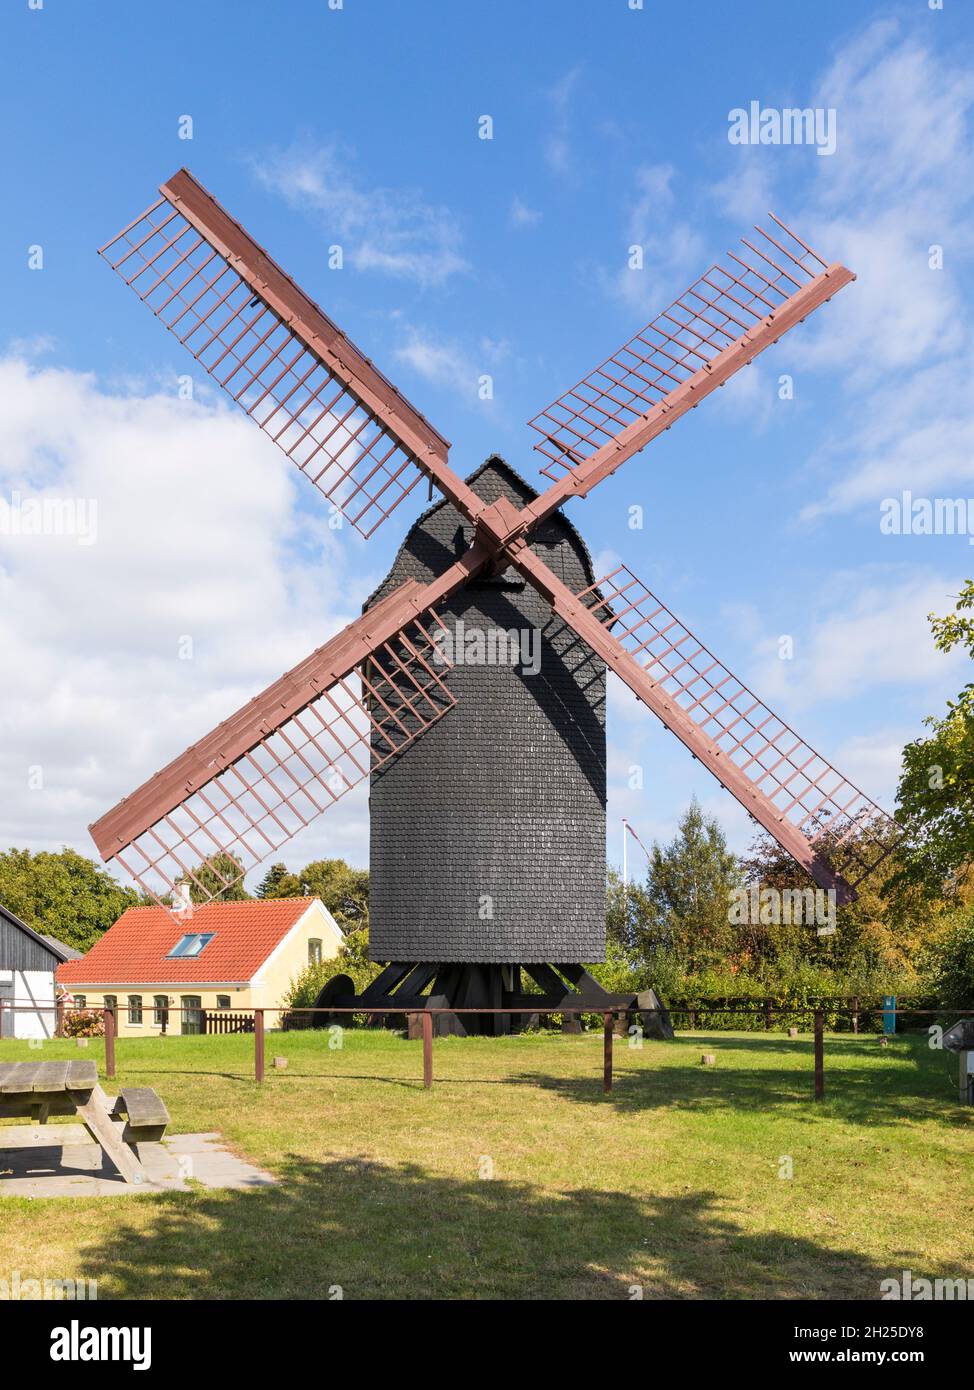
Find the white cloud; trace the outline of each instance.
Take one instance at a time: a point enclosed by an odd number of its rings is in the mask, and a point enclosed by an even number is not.
[[[933,37],[921,27],[886,18],[868,24],[838,51],[810,94],[793,94],[795,104],[836,109],[838,138],[836,154],[803,162],[798,190],[783,207],[774,189],[775,173],[784,169],[782,151],[768,147],[725,147],[726,176],[715,188],[718,205],[737,221],[771,206],[829,259],[843,261],[858,278],[789,338],[790,366],[798,375],[819,370],[840,374],[847,407],[833,413],[832,436],[812,464],[822,490],[800,512],[806,524],[826,515],[867,509],[877,515],[881,499],[910,487],[917,495],[945,488],[949,497],[974,474],[974,365],[966,329],[965,274],[974,242],[971,229],[974,206],[974,73],[961,56],[947,48],[935,51]],[[944,269],[931,269],[930,251],[943,247]]]
[[[545,138],[543,146],[544,158],[552,171],[563,178],[571,178],[576,172],[576,153],[571,137],[571,116],[572,104],[582,68],[577,66],[568,71],[547,90],[546,94],[553,116],[552,128]]]
[[[347,260],[358,270],[372,270],[427,286],[436,285],[469,268],[462,251],[462,239],[455,215],[447,207],[429,203],[416,190],[360,186],[336,145],[326,145],[311,150],[302,145],[270,152],[254,162],[254,172],[263,186],[284,196],[289,205],[322,214],[330,235],[345,246]]]
[[[857,697],[878,688],[936,690],[959,677],[965,659],[960,651],[948,656],[935,650],[929,629],[928,613],[949,611],[962,579],[918,573],[901,578],[877,568],[842,574],[834,580],[831,602],[813,622],[794,632],[795,654],[791,661],[777,658],[777,636],[765,644],[766,655],[755,681],[755,691],[777,708],[776,702],[786,698],[789,706],[814,704]]]
[[[512,200],[509,216],[509,220],[512,226],[519,228],[533,227],[539,224],[543,216],[542,212],[529,206],[516,194]]]
[[[414,325],[406,331],[405,339],[395,350],[394,355],[398,361],[432,384],[450,390],[469,406],[478,407],[494,406],[494,400],[480,396],[480,383],[483,376],[492,375],[499,365],[512,362],[512,345],[505,339],[493,339],[484,334],[475,345],[466,345],[458,340]]]
[[[603,274],[603,281],[610,293],[644,316],[662,309],[706,269],[704,240],[691,223],[673,215],[676,202],[672,184],[676,172],[671,165],[641,165],[635,171],[624,228],[626,262],[615,274]],[[632,268],[628,265],[629,247],[643,247],[643,268]]]
[[[85,826],[353,618],[368,587],[353,583],[346,571],[343,544],[328,527],[303,520],[295,505],[306,486],[273,446],[241,414],[163,395],[110,395],[91,375],[33,366],[9,356],[0,360],[0,496],[80,498],[97,502],[97,543],[86,547],[70,535],[0,536],[0,639],[5,675],[0,700],[0,843],[48,849],[68,844],[95,856]],[[294,846],[295,865],[329,849],[364,861],[368,836],[362,797],[327,814]],[[42,769],[43,788],[28,790],[31,767]],[[192,639],[192,660],[179,660],[180,640]]]
[[[900,496],[906,488],[918,497],[936,497],[974,494],[974,357],[968,355],[920,367],[905,379],[897,377],[876,387],[865,399],[861,419],[830,447],[821,467],[834,475],[824,494],[804,506],[800,519],[811,522],[827,515],[859,510],[878,526],[882,499]]]
[[[849,780],[882,806],[893,807],[901,770],[903,749],[909,740],[917,736],[917,729],[904,726],[897,730],[889,730],[851,738],[832,751],[835,764]]]
[[[969,197],[974,169],[968,122],[974,94],[974,73],[959,55],[935,54],[916,29],[906,37],[896,20],[879,20],[868,25],[833,61],[814,96],[814,104],[837,108],[839,127],[837,154],[816,162],[816,177],[835,206],[875,205],[924,206],[933,211],[955,207],[958,197]]]
[[[410,334],[405,344],[395,350],[397,360],[404,363],[424,379],[434,384],[447,387],[472,402],[476,401],[480,373],[468,354],[458,343],[415,329]]]
[[[733,150],[734,167],[731,173],[715,185],[713,192],[714,200],[723,212],[736,223],[748,225],[761,218],[769,209],[774,210],[771,173],[766,157],[767,148],[759,146],[737,146]]]
[[[796,367],[838,370],[845,374],[849,419],[823,463],[832,476],[824,494],[804,508],[803,519],[879,505],[882,498],[909,486],[915,493],[954,486],[974,474],[974,400],[966,318],[964,273],[974,242],[970,228],[974,197],[974,72],[951,53],[936,54],[915,31],[906,37],[895,20],[873,23],[835,59],[812,100],[836,107],[839,114],[839,145],[834,157],[814,161],[814,180],[808,192],[816,214],[801,219],[813,242],[857,272],[858,279],[816,317],[795,344]],[[931,269],[930,252],[942,246],[944,269]]]

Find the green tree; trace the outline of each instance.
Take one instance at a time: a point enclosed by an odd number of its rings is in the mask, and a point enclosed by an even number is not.
[[[88,950],[128,907],[138,905],[141,900],[136,892],[119,884],[98,864],[67,847],[58,852],[32,852],[13,848],[0,854],[0,902],[29,926],[83,952]]]
[[[740,874],[736,857],[728,850],[724,833],[715,819],[705,817],[695,798],[682,818],[673,841],[667,847],[653,846],[645,885],[631,896],[629,907],[638,910],[631,924],[631,947],[641,959],[651,961],[659,952],[668,950],[686,973],[726,962],[736,940],[729,916],[732,890],[740,884]]]
[[[240,859],[225,851],[214,856],[194,869],[190,878],[190,897],[195,904],[210,901],[240,901],[248,899],[250,895],[245,889],[243,879],[244,869]]]
[[[974,856],[974,684],[967,684],[941,718],[931,717],[924,721],[932,733],[914,741],[904,749],[902,774],[897,794],[898,816],[909,829],[912,849],[893,889],[918,883],[932,896],[954,891],[969,878]],[[966,580],[952,613],[942,617],[928,615],[937,649],[947,653],[960,646],[974,661],[974,580]]]
[[[767,924],[750,921],[740,926],[737,952],[740,969],[773,985],[812,971],[826,974],[834,983],[836,994],[901,991],[916,984],[916,963],[922,946],[941,928],[940,916],[916,889],[901,892],[893,901],[888,887],[903,865],[903,849],[888,844],[889,855],[878,863],[878,850],[866,829],[844,842],[842,860],[876,865],[860,884],[854,901],[835,908],[835,933],[820,936],[815,926],[804,922]],[[740,864],[746,885],[771,888],[781,891],[815,889],[814,881],[773,838],[762,832],[754,841]],[[818,846],[824,859],[831,858],[827,835]],[[888,834],[883,827],[873,827],[880,836]]]
[[[277,897],[318,896],[346,934],[351,930],[368,927],[368,907],[369,877],[368,870],[353,869],[342,859],[323,859],[311,862],[295,873],[289,872],[283,863],[274,864],[268,870],[257,891],[257,896],[263,898]]]
[[[944,935],[932,943],[927,953],[925,974],[930,987],[938,1001],[949,1008],[966,1009],[974,1007],[974,909],[969,908],[956,918]]]
[[[310,862],[298,874],[302,894],[320,897],[342,929],[368,927],[368,919],[369,871],[352,869],[343,859],[324,859]]]
[[[273,899],[302,896],[300,879],[290,872],[284,863],[279,862],[271,865],[258,886],[256,896],[261,899]]]

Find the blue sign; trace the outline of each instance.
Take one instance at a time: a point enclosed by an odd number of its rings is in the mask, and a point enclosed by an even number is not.
[[[883,996],[883,1024],[884,1034],[889,1035],[895,1034],[896,1030],[896,996]]]

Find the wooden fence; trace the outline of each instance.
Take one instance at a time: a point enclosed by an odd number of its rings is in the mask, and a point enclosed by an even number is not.
[[[200,1010],[201,1032],[205,1034],[253,1034],[255,1025],[254,1012],[241,1012],[226,1010]]]
[[[533,1007],[529,1009],[439,1008],[406,1011],[401,1007],[364,1010],[360,1007],[304,1009],[304,1013],[321,1016],[322,1027],[334,1026],[340,1016],[350,1021],[366,1012],[372,1017],[405,1015],[416,1020],[416,1033],[422,1038],[423,1086],[428,1090],[433,1084],[433,1016],[440,1014],[514,1014],[559,1016],[564,1020],[599,1015],[603,1040],[602,1090],[607,1094],[613,1090],[613,1039],[630,1017],[657,1011],[619,1006],[603,1011],[589,1007]],[[771,1001],[746,1000],[743,1004],[709,999],[668,1006],[663,1012],[687,1016],[696,1011],[745,1015],[794,1016],[803,1012],[811,1015],[813,1091],[815,1101],[824,1100],[826,1011],[821,1002],[812,1007],[807,1000],[790,1007],[777,1006]],[[204,1033],[245,1033],[254,1035],[254,1077],[259,1084],[265,1081],[265,1014],[285,1016],[289,1011],[282,1008],[259,1008],[249,1011],[198,1011]],[[113,1010],[103,1009],[105,1060],[105,1076],[115,1079],[117,1030]],[[974,1009],[924,1009],[899,1007],[885,1010],[888,1015],[937,1020],[948,1014],[953,1017],[974,1017]],[[858,999],[847,1001],[843,1012],[852,1017],[862,1006]],[[833,999],[829,1005],[834,1010],[841,1002]]]

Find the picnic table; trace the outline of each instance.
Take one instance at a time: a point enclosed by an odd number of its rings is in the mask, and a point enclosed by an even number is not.
[[[27,1118],[43,1126],[51,1115],[78,1117],[127,1184],[141,1184],[149,1181],[135,1146],[139,1140],[160,1138],[168,1119],[165,1108],[154,1092],[138,1088],[121,1094],[117,1101],[111,1101],[99,1086],[95,1061],[0,1062],[0,1116]],[[112,1122],[123,1111],[129,1116],[124,1129]],[[0,1148],[3,1131],[0,1127]]]

